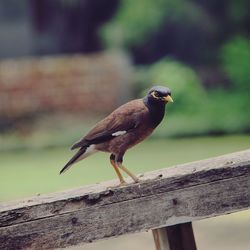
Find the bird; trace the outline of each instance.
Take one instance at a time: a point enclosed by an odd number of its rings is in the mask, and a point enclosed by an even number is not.
[[[127,185],[121,173],[121,170],[131,177],[135,183],[139,182],[139,178],[123,165],[123,157],[127,150],[147,138],[162,121],[165,114],[165,107],[167,103],[172,102],[171,91],[168,87],[162,86],[153,86],[147,93],[145,97],[139,99],[135,99],[124,104],[116,109],[105,118],[99,122],[81,139],[72,145],[71,150],[79,149],[78,150],[62,169],[59,174],[61,174],[70,168],[75,163],[99,151],[110,153],[110,162],[121,183],[118,185]]]

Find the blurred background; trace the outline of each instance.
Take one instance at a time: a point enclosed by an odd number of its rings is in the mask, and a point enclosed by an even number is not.
[[[168,105],[166,118],[150,139],[130,150],[126,155],[125,164],[136,174],[177,164],[250,148],[250,37],[250,2],[246,0],[222,0],[218,1],[188,0],[108,0],[1,0],[0,5],[0,201],[3,201],[51,192],[116,178],[113,170],[109,165],[108,155],[100,153],[78,164],[64,175],[58,176],[59,171],[72,154],[68,149],[71,145],[88,131],[95,123],[121,104],[131,99],[142,97],[153,84],[171,87],[174,103]],[[223,218],[206,220],[194,224],[197,243],[202,249],[249,249],[250,213],[245,212]],[[101,249],[105,246],[110,249],[153,249],[152,238],[148,232],[140,235],[119,238],[114,241],[108,241],[87,246],[80,249]]]

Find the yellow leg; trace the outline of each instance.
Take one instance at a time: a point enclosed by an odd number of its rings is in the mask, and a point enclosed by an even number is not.
[[[121,186],[122,185],[126,183],[118,168],[118,166],[116,165],[114,160],[110,160],[112,166],[113,166],[116,173],[120,181]]]
[[[138,178],[131,172],[125,167],[121,164],[118,164],[118,167],[121,169],[135,181],[133,182],[139,182],[139,178]]]

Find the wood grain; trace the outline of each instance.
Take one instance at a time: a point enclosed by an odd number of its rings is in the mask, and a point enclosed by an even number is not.
[[[60,248],[136,232],[189,222],[247,209],[250,207],[250,150],[181,165],[144,174],[141,183],[128,185],[124,187],[108,188],[116,182],[109,182],[47,195],[43,195],[19,201],[0,203],[0,249],[43,249]]]

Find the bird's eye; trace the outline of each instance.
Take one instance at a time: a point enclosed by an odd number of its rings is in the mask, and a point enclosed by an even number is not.
[[[152,91],[152,96],[155,98],[159,98],[160,96],[160,94],[158,92],[154,91],[153,93]]]
[[[155,92],[155,96],[158,97],[160,97],[160,94],[157,92]]]

